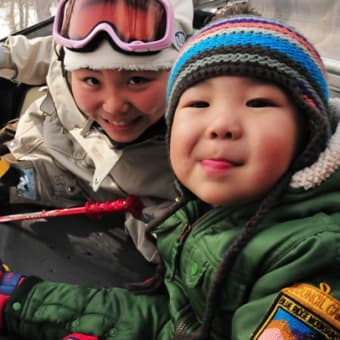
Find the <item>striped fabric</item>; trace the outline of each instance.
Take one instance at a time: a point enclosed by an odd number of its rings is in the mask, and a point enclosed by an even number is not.
[[[183,46],[171,71],[169,77],[167,93],[168,108],[166,114],[167,121],[170,127],[177,103],[182,93],[189,87],[205,79],[216,76],[225,75],[251,76],[274,83],[282,88],[291,96],[293,101],[302,112],[311,119],[307,124],[314,139],[313,144],[310,148],[316,147],[317,139],[320,144],[319,152],[324,148],[330,136],[330,121],[328,114],[329,89],[327,83],[327,73],[319,54],[310,42],[303,36],[292,28],[281,23],[260,17],[246,16],[242,17],[236,16],[212,23],[199,31]]]
[[[182,50],[179,57],[172,70],[169,81],[168,92],[168,98],[174,86],[175,77],[178,77],[179,72],[190,73],[193,69],[192,63],[195,59],[201,61],[197,66],[204,67],[205,63],[214,64],[210,59],[212,54],[219,50],[229,52],[223,59],[219,58],[214,62],[218,64],[222,62],[258,64],[269,68],[276,69],[295,77],[300,73],[306,83],[310,81],[317,87],[318,93],[327,101],[329,96],[326,78],[326,71],[319,54],[309,42],[300,34],[290,28],[279,23],[259,18],[246,17],[244,18],[236,18],[215,23],[203,29],[191,39],[188,43]],[[299,68],[298,72],[294,70],[294,66]],[[278,52],[273,55],[272,52]],[[183,74],[181,78],[186,77]],[[186,69],[189,65],[190,69]]]

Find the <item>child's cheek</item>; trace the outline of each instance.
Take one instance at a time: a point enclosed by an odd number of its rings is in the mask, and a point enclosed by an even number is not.
[[[293,157],[294,149],[291,143],[276,141],[277,142],[273,142],[263,143],[260,148],[262,152],[258,152],[258,157],[256,161],[257,165],[257,170],[254,175],[255,175],[256,180],[262,183],[267,183],[270,185],[276,182],[288,169]]]
[[[92,117],[92,116],[95,111],[95,106],[96,108],[95,101],[93,100],[95,97],[95,95],[87,92],[85,91],[76,91],[72,94],[74,95],[74,99],[77,105],[82,112],[88,116]]]

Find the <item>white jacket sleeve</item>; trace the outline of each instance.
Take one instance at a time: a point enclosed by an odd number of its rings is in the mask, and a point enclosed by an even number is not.
[[[29,39],[23,35],[18,35],[14,36],[10,36],[5,42],[0,45],[0,77],[1,77],[30,85],[41,85],[46,83],[46,78],[53,53],[54,46],[52,36],[41,37]]]
[[[138,251],[142,254],[147,261],[154,263],[159,263],[160,259],[155,240],[152,240],[153,236],[146,234],[147,223],[151,221],[151,220],[160,216],[169,209],[169,206],[173,204],[173,201],[166,201],[158,204],[152,203],[152,200],[144,199],[144,203],[146,203],[146,207],[143,210],[143,214],[147,220],[145,222],[135,219],[130,213],[126,214],[125,227],[129,234]]]

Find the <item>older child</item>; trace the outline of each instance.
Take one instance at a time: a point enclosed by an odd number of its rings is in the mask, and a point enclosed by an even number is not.
[[[169,106],[166,115],[169,126],[170,159],[178,181],[179,197],[178,202],[162,223],[150,227],[157,236],[157,243],[164,265],[163,287],[155,280],[148,280],[142,288],[152,294],[135,295],[124,289],[96,289],[48,282],[3,271],[3,328],[5,332],[37,339],[60,339],[68,333],[78,332],[96,336],[100,339],[238,339],[339,339],[340,281],[339,271],[340,229],[340,144],[339,105],[330,104],[325,69],[318,53],[302,35],[281,23],[253,16],[238,16],[212,23],[193,37],[182,49],[170,75],[168,89]]]
[[[60,0],[55,18],[53,37],[36,38],[30,40],[23,36],[11,36],[0,48],[0,75],[23,83],[38,84],[47,82],[47,86],[41,89],[42,96],[30,106],[20,119],[14,141],[8,144],[15,165],[25,173],[16,190],[11,190],[10,203],[24,202],[61,207],[79,205],[88,200],[101,201],[133,194],[141,197],[146,208],[145,215],[153,216],[176,197],[172,187],[173,177],[168,161],[164,138],[166,128],[164,118],[166,85],[169,71],[178,49],[192,30],[193,6],[191,1],[171,0],[144,0],[140,1],[116,0],[105,1],[79,0]],[[145,224],[128,216],[126,226],[138,248],[150,262],[158,258],[154,246],[144,238]]]

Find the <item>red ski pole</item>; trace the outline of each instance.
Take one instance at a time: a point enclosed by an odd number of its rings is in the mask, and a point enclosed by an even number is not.
[[[84,206],[50,210],[43,210],[38,212],[14,214],[5,216],[0,216],[0,223],[18,221],[37,219],[48,218],[72,215],[86,214],[90,216],[99,216],[104,213],[117,212],[130,212],[133,216],[137,218],[141,217],[142,213],[143,205],[142,201],[136,196],[129,196],[125,198],[118,199],[114,201],[98,202],[87,202]]]

